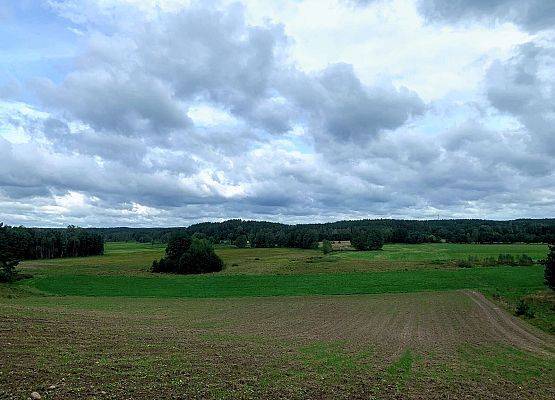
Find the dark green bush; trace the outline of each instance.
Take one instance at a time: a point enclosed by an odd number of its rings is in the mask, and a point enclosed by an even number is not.
[[[460,268],[469,268],[473,267],[473,265],[470,261],[466,260],[457,260],[456,262],[456,266]]]
[[[18,273],[17,272],[16,267],[20,262],[16,260],[0,260],[0,283],[9,283],[13,282],[17,280]]]
[[[212,243],[207,239],[195,237],[191,238],[184,236],[180,236],[170,240],[166,249],[166,256],[158,260],[153,261],[151,269],[152,272],[161,273],[196,274],[221,271],[223,268],[223,261],[218,257],[214,251]]]
[[[177,273],[182,274],[196,274],[214,272],[220,272],[223,268],[223,262],[216,254],[210,241],[206,239],[193,239],[190,248],[180,257],[178,266]]]
[[[515,315],[519,316],[523,316],[527,318],[532,318],[534,317],[534,313],[527,302],[523,299],[521,299],[517,304],[515,311]]]
[[[518,266],[519,265],[524,266],[533,265],[534,263],[533,259],[529,256],[525,254],[523,254],[519,256],[516,262]]]
[[[332,252],[332,245],[330,241],[328,240],[324,240],[322,243],[322,250],[324,254],[327,254]]]
[[[497,264],[497,260],[495,257],[491,256],[490,257],[486,257],[483,261],[483,264],[486,266],[494,266]]]
[[[499,254],[498,259],[498,264],[505,265],[514,265],[515,261],[513,256],[510,254]]]

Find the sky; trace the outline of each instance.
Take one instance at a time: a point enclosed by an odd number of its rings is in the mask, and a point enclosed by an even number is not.
[[[15,226],[184,226],[198,222],[235,218],[300,223],[369,218],[401,218],[412,219],[467,218],[502,219],[555,217],[555,0],[202,0],[0,0],[0,221]]]

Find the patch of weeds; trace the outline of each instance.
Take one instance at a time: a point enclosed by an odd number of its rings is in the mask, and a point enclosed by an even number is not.
[[[338,343],[330,343],[316,342],[309,345],[301,347],[299,350],[301,354],[301,361],[307,366],[313,369],[320,374],[326,374],[330,372],[340,374],[356,368],[356,360],[351,356],[347,354],[343,351]]]
[[[403,389],[407,381],[411,377],[413,365],[417,358],[413,353],[411,349],[407,349],[401,356],[401,357],[387,368],[385,372],[385,377],[386,381],[393,382],[398,390]]]
[[[534,379],[538,378],[545,374],[549,374],[554,372],[554,367],[551,361],[547,359],[513,347],[500,345],[494,346],[479,346],[465,345],[458,349],[459,365],[463,370],[463,374],[473,378],[483,380],[487,378],[492,379],[500,378],[511,382],[520,385],[527,383],[532,383]]]
[[[459,268],[472,268],[473,266],[472,262],[468,260],[457,260],[456,262],[456,266]]]
[[[297,388],[306,386],[309,381],[316,388],[325,392],[333,388],[349,386],[355,382],[352,377],[369,369],[369,360],[374,351],[368,350],[352,353],[344,349],[342,342],[317,341],[310,344],[302,346],[295,351],[289,352],[279,357],[263,371],[260,381],[261,386],[267,388]]]

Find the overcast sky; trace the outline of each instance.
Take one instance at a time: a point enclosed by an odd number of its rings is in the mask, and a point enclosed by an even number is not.
[[[201,221],[237,218],[293,223],[368,218],[486,218],[555,217],[555,0],[245,0],[241,1],[131,0],[0,0],[0,221],[17,226],[181,226]]]

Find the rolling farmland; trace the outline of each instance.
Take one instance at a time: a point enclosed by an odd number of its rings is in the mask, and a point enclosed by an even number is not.
[[[46,398],[279,398],[451,398],[475,397],[549,399],[555,395],[555,340],[549,332],[554,317],[540,304],[532,321],[510,315],[513,303],[519,296],[536,296],[544,292],[541,266],[500,266],[494,267],[454,268],[449,261],[463,255],[512,251],[541,258],[547,247],[536,245],[496,248],[489,245],[444,245],[385,246],[382,252],[342,252],[324,256],[313,250],[275,249],[217,249],[228,267],[221,273],[197,276],[151,275],[147,269],[151,261],[163,253],[163,246],[131,243],[108,243],[105,256],[56,260],[26,261],[21,269],[34,275],[14,286],[0,286],[0,334],[2,363],[0,367],[0,397],[21,398],[36,390]]]

